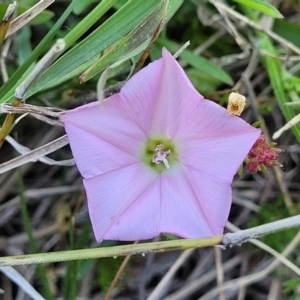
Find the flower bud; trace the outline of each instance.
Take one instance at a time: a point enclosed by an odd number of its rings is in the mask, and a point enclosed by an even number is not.
[[[239,116],[242,112],[245,106],[246,102],[246,98],[238,93],[234,92],[233,92],[229,94],[228,101],[227,110],[228,114],[233,114]]]

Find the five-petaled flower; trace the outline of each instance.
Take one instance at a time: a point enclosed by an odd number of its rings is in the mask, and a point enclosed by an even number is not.
[[[260,134],[260,130],[255,129],[237,116],[227,114],[226,110],[214,102],[205,99],[196,91],[180,66],[167,50],[163,50],[163,57],[147,66],[132,77],[124,86],[119,93],[107,98],[101,107],[98,102],[88,104],[67,112],[62,118],[76,163],[82,175],[87,196],[89,213],[95,235],[98,242],[104,239],[123,240],[140,240],[153,238],[161,233],[169,233],[186,238],[198,238],[222,234],[231,204],[231,183],[236,172]]]

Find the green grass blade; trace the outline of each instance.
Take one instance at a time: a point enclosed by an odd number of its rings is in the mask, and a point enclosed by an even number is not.
[[[28,213],[25,196],[25,192],[23,180],[23,178],[20,168],[18,171],[18,183],[19,187],[20,203],[20,207],[22,220],[24,225],[25,231],[27,235],[28,236],[30,249],[32,253],[37,253],[37,249],[32,230]],[[37,265],[37,272],[41,281],[45,295],[46,299],[52,300],[53,299],[54,300],[54,297],[51,291],[49,283],[43,266],[41,265]]]
[[[55,35],[72,11],[76,1],[80,0],[73,0],[59,19],[39,44],[33,51],[32,54],[18,69],[0,89],[0,103],[4,103],[4,102],[8,101],[13,94],[15,88],[22,77],[26,72],[31,65],[31,64],[35,62],[40,55],[48,49]]]
[[[145,43],[141,44],[136,48],[132,51],[128,53],[121,53],[117,55],[113,52],[109,53],[105,53],[104,57],[101,57],[99,61],[97,55],[87,61],[72,71],[65,75],[61,77],[51,85],[46,88],[50,88],[60,84],[77,76],[81,74],[93,65],[98,61],[98,64],[103,64],[99,67],[100,71],[110,66],[110,62],[115,63],[116,60],[120,61],[120,57],[122,61],[124,61],[134,57],[144,50],[148,46],[147,41]],[[175,13],[182,4],[184,0],[174,0],[169,3],[167,9],[167,14],[163,22],[165,25],[169,20]],[[118,67],[110,70],[109,77],[113,76],[119,73],[130,66],[130,62],[124,62],[121,67],[119,64]],[[110,47],[114,47],[115,44],[121,43],[118,41]],[[86,80],[87,80],[93,76],[89,76]],[[108,56],[115,56],[112,58]],[[95,72],[96,75],[99,72]],[[106,58],[106,62],[104,61]]]
[[[115,62],[123,58],[127,54],[133,51],[146,41],[151,38],[162,19],[165,8],[164,2],[161,2],[161,4],[155,8],[155,10],[141,23],[137,26],[127,35],[119,40],[111,46],[99,60],[97,63],[96,63],[80,76],[81,82],[85,82],[111,65]],[[144,48],[143,50],[147,47],[147,43]],[[139,53],[135,53],[135,55]]]
[[[276,33],[280,35],[289,41],[293,43],[298,47],[300,47],[300,40],[299,36],[300,30],[300,24],[284,20],[276,20],[273,27],[273,31]]]
[[[117,0],[102,0],[77,26],[68,33],[64,39],[65,39],[66,45],[66,49],[78,40],[79,36],[80,37],[98,21],[100,17],[104,15],[114,4]]]
[[[196,69],[200,71],[204,74],[219,81],[220,82],[225,83],[229,85],[233,85],[233,80],[227,72],[215,64],[207,59],[201,56],[195,55],[192,51],[185,49],[180,55],[180,57]],[[174,53],[181,47],[173,42],[167,39],[159,38],[156,43],[161,46],[166,47],[170,51]]]
[[[283,16],[274,6],[267,2],[263,0],[233,0],[247,7],[252,8],[261,12],[272,17],[277,18],[283,18]]]
[[[264,52],[270,53],[273,56],[266,56],[262,58],[263,62],[265,66],[274,91],[275,96],[278,102],[280,108],[287,122],[291,120],[296,114],[294,110],[291,106],[287,105],[290,101],[289,97],[288,97],[284,88],[285,84],[284,84],[286,72],[284,69],[280,60],[276,58],[278,54],[275,47],[273,45],[272,41],[266,34],[256,30],[256,34],[259,40],[258,44],[260,49]],[[300,124],[298,123],[291,128],[298,141],[300,142]],[[248,9],[244,9],[246,15],[255,22],[259,21],[253,11]]]
[[[77,68],[79,66],[93,57],[108,47],[127,34],[142,22],[161,2],[160,0],[145,1],[135,0],[129,1],[109,19],[85,39],[73,48],[52,65],[28,91],[26,97],[28,97],[41,90],[46,88],[54,83],[58,79]]]
[[[296,114],[293,107],[287,105],[290,101],[285,92],[284,87],[284,82],[282,76],[282,69],[281,62],[274,58],[270,57],[266,57],[264,59],[268,74],[276,97],[280,108],[287,122],[297,115]],[[298,123],[291,128],[297,139],[300,143],[300,124]]]

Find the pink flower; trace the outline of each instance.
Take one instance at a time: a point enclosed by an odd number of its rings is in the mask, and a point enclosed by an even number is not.
[[[131,78],[118,94],[106,99],[104,107],[100,106],[98,102],[88,104],[67,112],[62,118],[78,168],[82,175],[87,195],[89,212],[94,232],[98,243],[104,239],[121,240],[140,240],[153,238],[161,233],[169,233],[186,238],[198,238],[222,234],[231,204],[231,185],[233,177],[254,143],[260,135],[260,131],[254,128],[238,117],[227,114],[226,110],[215,103],[205,99],[196,91],[180,66],[167,50],[163,50],[163,57],[147,66]]]

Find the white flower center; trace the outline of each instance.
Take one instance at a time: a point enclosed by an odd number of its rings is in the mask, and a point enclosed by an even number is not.
[[[163,150],[164,146],[165,145],[160,144],[155,147],[155,153],[152,158],[152,162],[158,164],[161,162],[163,162],[166,168],[169,169],[170,169],[170,166],[168,161],[167,158],[171,153],[171,150]]]

